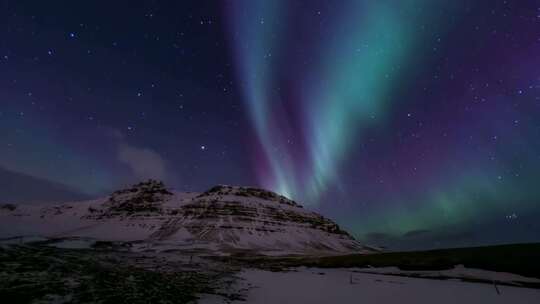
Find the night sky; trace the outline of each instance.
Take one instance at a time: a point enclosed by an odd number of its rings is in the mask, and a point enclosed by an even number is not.
[[[70,190],[94,197],[145,178],[158,178],[179,191],[202,191],[217,184],[262,186],[290,197],[335,220],[361,240],[402,249],[540,241],[540,2],[531,0],[441,1],[420,0],[296,1],[274,0],[184,1],[0,1],[0,169],[66,185]]]

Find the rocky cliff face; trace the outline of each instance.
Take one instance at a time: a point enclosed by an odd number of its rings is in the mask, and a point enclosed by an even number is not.
[[[146,216],[159,215],[164,213],[163,204],[170,200],[173,195],[173,193],[166,189],[162,181],[149,180],[148,181],[139,183],[129,188],[116,191],[111,194],[106,202],[98,209],[89,207],[89,210],[94,218],[129,217],[142,217]]]
[[[222,253],[241,252],[247,251],[268,254],[335,254],[357,252],[371,252],[370,248],[363,246],[331,220],[305,209],[293,200],[266,190],[248,187],[217,186],[203,193],[182,193],[169,191],[162,182],[150,180],[113,193],[107,198],[38,209],[26,209],[20,205],[13,211],[0,214],[3,218],[14,217],[21,217],[32,222],[31,218],[39,218],[37,232],[44,235],[88,237],[99,239],[121,241],[135,241],[147,250],[159,249],[198,248]]]
[[[158,239],[174,239],[189,234],[196,240],[216,243],[222,250],[241,249],[256,249],[262,251],[333,251],[337,252],[358,251],[365,249],[334,222],[318,214],[306,210],[293,201],[275,193],[260,189],[243,187],[217,186],[199,195],[186,204],[177,209],[177,215],[166,222],[161,227],[152,237]]]

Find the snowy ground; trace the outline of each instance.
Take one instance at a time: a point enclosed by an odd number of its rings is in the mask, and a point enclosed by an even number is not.
[[[520,275],[504,272],[498,272],[476,269],[467,268],[462,265],[456,265],[453,269],[443,270],[436,270],[422,271],[416,270],[412,271],[402,270],[397,267],[367,268],[361,268],[354,270],[355,272],[403,276],[422,278],[442,279],[447,278],[467,280],[493,282],[508,285],[508,284],[512,285],[521,286],[530,283],[540,285],[540,279],[536,278],[525,277]]]
[[[427,303],[443,304],[448,303],[488,303],[492,304],[501,303],[521,304],[540,303],[540,289],[534,289],[504,286],[496,286],[488,284],[463,282],[452,280],[435,280],[362,273],[355,272],[351,269],[330,269],[300,268],[295,272],[273,272],[258,270],[247,270],[240,272],[243,288],[249,289],[245,303],[261,304],[268,303],[320,304],[335,303],[345,304],[372,303],[398,303],[403,304],[412,303],[416,304]],[[199,303],[207,304],[224,303],[218,296],[204,295]]]

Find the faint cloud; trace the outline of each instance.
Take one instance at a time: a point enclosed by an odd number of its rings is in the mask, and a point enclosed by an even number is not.
[[[113,139],[116,143],[117,147],[117,159],[129,167],[136,178],[141,180],[150,178],[155,179],[164,180],[168,177],[167,170],[166,161],[159,153],[152,149],[144,147],[138,147],[127,143],[126,139],[123,133],[119,130],[111,128],[104,129],[106,135]]]
[[[381,232],[373,232],[371,233],[367,233],[365,236],[366,239],[370,241],[377,241],[384,240],[392,238],[393,237],[389,234]]]
[[[431,233],[431,231],[429,230],[420,229],[418,230],[413,230],[409,231],[404,234],[403,233],[403,237],[409,238],[413,237],[417,237],[425,235]]]
[[[474,232],[463,228],[459,231],[455,231],[456,227],[442,227],[435,230],[420,229],[408,231],[400,235],[395,235],[382,232],[374,232],[365,234],[362,239],[366,243],[377,246],[394,250],[425,250],[439,248],[445,248],[475,246],[480,244]]]
[[[164,159],[156,152],[148,148],[143,148],[135,147],[123,142],[118,145],[118,159],[130,167],[135,176],[140,179],[145,179],[150,178],[162,180],[166,179],[166,168]]]

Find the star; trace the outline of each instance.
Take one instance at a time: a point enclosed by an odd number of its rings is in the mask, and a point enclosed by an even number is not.
[[[201,145],[200,148],[200,149],[204,151],[208,148],[204,145]]]

